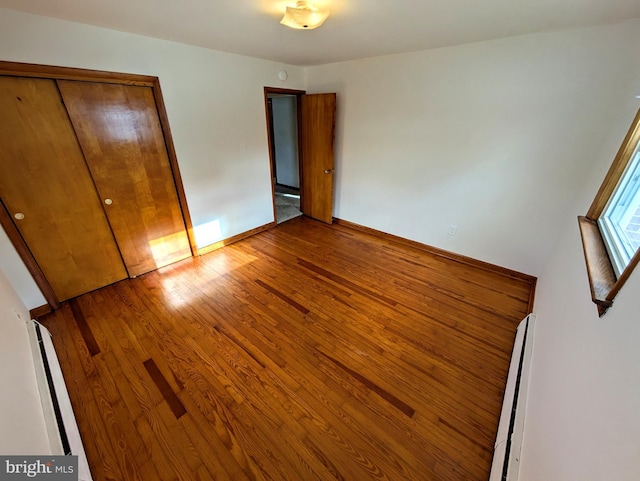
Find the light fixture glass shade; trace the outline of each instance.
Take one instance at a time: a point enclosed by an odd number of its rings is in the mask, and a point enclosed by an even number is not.
[[[304,29],[308,30],[316,28],[323,24],[326,19],[329,15],[329,10],[321,10],[316,7],[311,2],[303,1],[296,1],[296,7],[287,7],[284,15],[280,23],[294,29]]]

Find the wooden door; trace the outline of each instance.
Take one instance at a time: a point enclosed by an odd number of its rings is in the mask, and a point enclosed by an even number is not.
[[[54,80],[0,76],[0,195],[15,224],[59,300],[65,300],[125,278],[127,274],[71,124]]]
[[[334,154],[334,138],[336,107],[336,93],[301,95],[301,146],[300,151],[301,173],[301,209],[304,214],[318,220],[331,224],[333,219]]]
[[[139,86],[58,80],[58,85],[99,194],[104,203],[107,215],[129,274],[133,277],[191,256],[191,252],[152,89]]]

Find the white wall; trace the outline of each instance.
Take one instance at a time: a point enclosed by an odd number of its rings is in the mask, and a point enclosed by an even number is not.
[[[0,384],[2,388],[0,396],[0,452],[4,455],[47,454],[51,452],[48,442],[44,418],[35,376],[34,365],[25,322],[29,320],[29,314],[26,307],[5,276],[0,271]]]
[[[26,267],[18,255],[14,247],[11,243],[4,230],[0,227],[0,274],[11,280],[11,284],[19,296],[23,303],[31,308],[39,306],[45,305],[46,301]]]
[[[640,93],[640,20],[616,25],[519,37],[429,51],[308,68],[307,92],[338,91],[336,216],[341,218],[539,276],[536,300],[536,330],[520,479],[524,481],[636,481],[640,472],[640,272],[636,271],[602,320],[591,300],[576,216],[585,214],[640,104],[635,95]],[[457,237],[446,236],[448,224],[459,225]]]
[[[276,157],[276,171],[277,183],[291,187],[299,188],[298,134],[297,127],[297,100],[295,96],[279,96],[272,98],[272,103],[274,134],[274,145]]]
[[[540,274],[583,181],[583,170],[592,166],[613,110],[612,101],[618,98],[630,62],[636,62],[640,30],[638,21],[623,24],[524,36],[447,48],[307,68],[307,92],[337,91],[338,97],[335,216],[350,221],[531,274]],[[446,235],[450,224],[459,226],[456,237]]]
[[[586,213],[623,138],[640,104],[634,97],[640,90],[640,62],[635,62],[635,80],[623,90],[627,95],[627,102],[617,104],[619,111],[611,120],[609,134],[598,153],[599,160],[591,171],[585,174],[586,182],[570,215],[566,216],[562,235],[539,279],[536,304],[537,319],[520,480],[525,481],[609,481],[636,481],[640,475],[640,293],[640,268],[636,270],[618,295],[612,308],[600,319],[591,300],[581,242],[575,216]]]
[[[263,86],[303,89],[303,72],[301,68],[164,41],[60,20],[0,9],[0,60],[25,62],[152,75],[159,76],[190,212],[196,232],[198,247],[204,246],[274,221],[264,104]],[[6,257],[6,238],[0,238],[0,248],[3,252],[0,269],[9,275],[20,269],[21,260],[10,254]],[[33,286],[20,294],[29,308],[44,304]],[[281,68],[288,70],[288,81],[282,83],[276,75]]]

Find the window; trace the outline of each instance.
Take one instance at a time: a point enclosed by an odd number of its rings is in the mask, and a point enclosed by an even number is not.
[[[631,161],[628,165],[607,205],[598,220],[598,224],[614,270],[618,278],[620,276],[631,260],[640,246],[640,160],[639,144],[636,148]]]
[[[614,298],[640,260],[640,111],[639,111],[590,209],[586,216],[578,217],[591,289],[592,300],[597,304],[601,317],[611,306]]]

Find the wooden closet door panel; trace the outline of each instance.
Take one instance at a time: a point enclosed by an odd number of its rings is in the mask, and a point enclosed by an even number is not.
[[[20,232],[59,300],[65,300],[125,278],[127,274],[74,132],[54,81],[34,78],[0,77],[0,195]],[[14,218],[19,212],[25,216],[21,221]]]
[[[103,200],[111,199],[112,203],[106,206],[106,212],[129,274],[136,276],[192,255],[189,243],[152,90],[148,87],[58,80],[58,85],[98,191]]]

